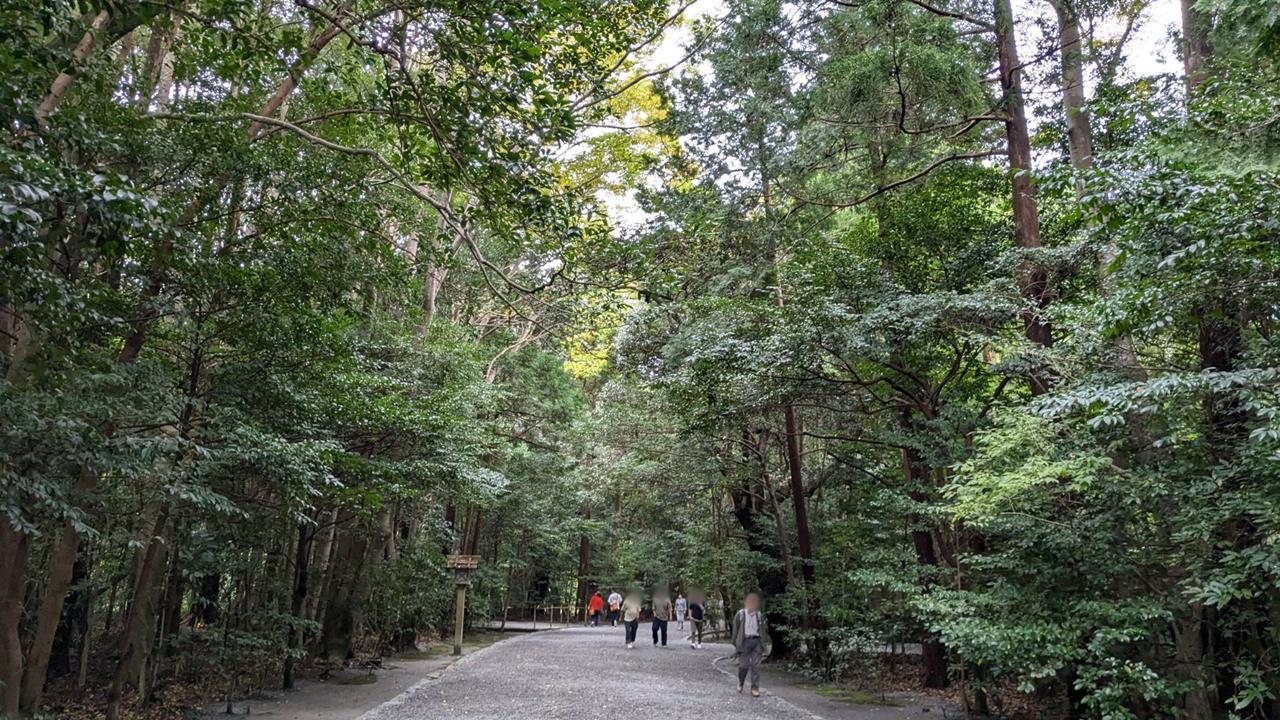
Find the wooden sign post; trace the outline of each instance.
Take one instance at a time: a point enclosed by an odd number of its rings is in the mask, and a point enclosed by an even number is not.
[[[466,588],[470,585],[469,575],[478,565],[480,556],[474,555],[448,555],[446,565],[455,571],[455,621],[453,651],[453,655],[458,656],[462,654],[463,631],[465,621],[465,600]]]

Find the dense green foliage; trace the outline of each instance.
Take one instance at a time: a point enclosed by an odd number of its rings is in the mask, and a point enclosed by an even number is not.
[[[37,708],[45,676],[68,683],[104,687],[110,714],[134,691],[143,702],[176,681],[200,680],[218,694],[292,679],[294,660],[382,653],[446,626],[454,594],[442,551],[474,552],[483,514],[507,565],[516,552],[531,578],[564,556],[559,538],[531,540],[575,514],[564,478],[570,426],[583,400],[550,338],[590,319],[557,267],[602,231],[588,185],[571,181],[552,152],[610,109],[606,101],[630,66],[629,50],[654,34],[667,16],[662,2],[592,2],[8,3],[0,14],[7,31],[0,48],[5,141],[0,148],[0,371],[0,483],[4,561],[2,712]],[[496,598],[504,574],[490,568]]]
[[[723,22],[701,28],[698,69],[669,83],[671,133],[687,138],[683,160],[699,170],[695,179],[646,196],[652,219],[636,238],[653,254],[637,273],[647,304],[633,313],[615,345],[621,406],[606,412],[683,442],[651,446],[603,435],[612,448],[626,448],[628,480],[645,482],[655,463],[680,487],[710,491],[712,526],[690,522],[658,554],[668,557],[698,543],[716,564],[689,563],[684,576],[731,596],[753,585],[765,586],[791,654],[824,674],[847,673],[885,643],[925,638],[924,681],[960,683],[973,710],[1009,712],[1017,692],[1050,717],[1276,717],[1280,704],[1275,400],[1276,154],[1277,69],[1269,38],[1275,15],[1252,4],[1202,4],[1199,76],[1145,78],[1124,71],[1123,48],[1100,41],[1080,53],[1104,78],[1081,109],[1093,151],[1084,157],[1065,141],[1061,101],[1026,110],[1037,120],[1036,242],[1030,242],[1002,154],[1013,152],[1018,100],[987,83],[1002,25],[999,3],[783,3],[739,2]],[[1055,28],[1027,73],[1054,92],[1063,81]],[[1067,4],[1077,18],[1125,20],[1130,4]],[[657,507],[641,533],[661,531],[688,501]],[[789,456],[787,411],[797,414],[803,452]],[[662,410],[633,419],[637,402]],[[1040,272],[1048,292],[1026,281]]]
[[[1274,331],[1280,298],[1280,48],[1274,2],[1185,0],[1184,76],[1139,77],[1128,69],[1125,27],[1145,21],[1146,2],[1036,0],[1037,17],[1014,16],[1008,0],[731,0],[722,15],[685,22],[685,8],[651,0],[231,2],[9,2],[0,21],[0,477],[0,715],[64,710],[78,684],[84,705],[119,717],[183,689],[210,699],[292,682],[298,670],[402,649],[449,628],[453,587],[446,554],[480,555],[471,594],[473,620],[583,604],[589,592],[635,586],[707,590],[714,614],[763,589],[778,653],[824,677],[866,681],[888,643],[919,643],[919,681],[955,688],[978,714],[1033,706],[1046,718],[1280,718],[1280,379]],[[687,27],[686,62],[655,70],[645,53],[675,27]],[[609,225],[607,194],[634,196],[643,220]]]

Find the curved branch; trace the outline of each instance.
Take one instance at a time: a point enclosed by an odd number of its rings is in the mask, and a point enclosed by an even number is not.
[[[845,208],[856,207],[897,188],[911,183],[923,178],[941,166],[948,163],[962,160],[977,159],[1007,155],[1006,149],[992,150],[956,154],[944,157],[932,163],[917,173],[880,187],[873,191],[852,201],[842,202],[825,201],[804,197],[793,191],[784,187],[784,191],[802,205],[810,205],[833,208]]]

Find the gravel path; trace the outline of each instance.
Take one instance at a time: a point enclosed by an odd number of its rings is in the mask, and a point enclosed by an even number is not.
[[[708,644],[694,652],[672,626],[671,645],[664,649],[651,646],[644,623],[635,650],[626,650],[622,627],[577,628],[535,633],[506,640],[458,661],[436,679],[426,679],[390,702],[364,715],[362,720],[444,720],[454,718],[478,720],[592,720],[615,718],[622,720],[668,720],[674,716],[703,720],[811,720],[815,716],[767,692],[759,699],[736,693],[736,680],[712,665],[716,657],[729,654],[729,645]],[[733,661],[722,661],[719,665],[732,672]]]

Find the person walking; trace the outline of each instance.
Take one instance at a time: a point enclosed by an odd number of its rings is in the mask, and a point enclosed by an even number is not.
[[[599,626],[604,601],[598,590],[590,599],[588,605],[588,613],[591,627],[595,627]]]
[[[683,630],[685,617],[687,610],[687,602],[683,594],[678,593],[675,603],[675,614],[677,622],[677,630]]]
[[[629,592],[621,607],[621,611],[625,628],[626,644],[627,649],[634,649],[638,628],[639,619],[642,607],[642,601],[638,593]]]
[[[746,679],[750,676],[752,697],[760,697],[759,684],[760,665],[764,657],[771,651],[765,615],[760,611],[760,599],[757,593],[749,593],[744,599],[743,607],[735,614],[732,629],[732,637],[738,663],[738,692],[743,693]]]
[[[704,600],[699,595],[691,594],[688,604],[688,608],[690,624],[690,634],[689,638],[692,649],[702,649],[702,640],[703,624],[705,615]]]
[[[653,608],[652,633],[654,647],[659,645],[659,636],[661,636],[661,645],[664,649],[667,645],[668,633],[668,623],[672,618],[674,611],[672,603],[666,591],[658,591],[654,593]]]
[[[623,597],[615,590],[608,596],[607,600],[609,611],[608,618],[612,626],[616,627],[619,618]]]

